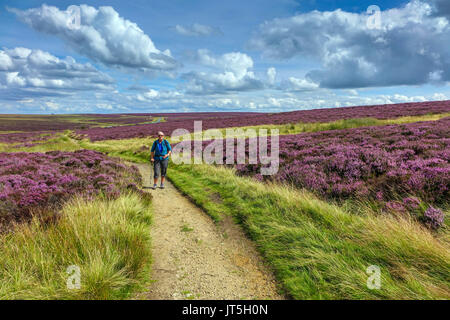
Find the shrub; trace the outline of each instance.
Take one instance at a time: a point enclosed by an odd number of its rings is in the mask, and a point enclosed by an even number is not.
[[[55,151],[44,153],[0,153],[0,230],[7,228],[13,222],[20,222],[29,221],[34,214],[51,214],[53,218],[57,216],[57,212],[63,203],[75,195],[81,196],[85,198],[92,198],[99,194],[112,199],[117,198],[123,190],[130,189],[138,191],[137,185],[141,185],[141,177],[136,167],[129,167],[118,161],[98,152],[86,150],[82,150],[74,152],[65,152]]]
[[[431,206],[424,212],[423,219],[424,219],[424,223],[432,229],[438,229],[443,224],[444,220],[444,213],[439,209],[438,209]]]

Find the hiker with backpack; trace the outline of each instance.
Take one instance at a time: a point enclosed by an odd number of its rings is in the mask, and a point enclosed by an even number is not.
[[[156,189],[159,175],[161,176],[161,181],[160,188],[164,190],[164,183],[167,170],[168,166],[169,158],[172,152],[172,149],[169,142],[164,139],[164,132],[158,132],[158,139],[154,141],[151,150],[151,160],[154,165],[154,184],[152,189]]]

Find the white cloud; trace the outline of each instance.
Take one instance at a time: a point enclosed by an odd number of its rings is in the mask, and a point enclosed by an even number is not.
[[[298,110],[302,110],[322,108],[327,108],[353,106],[372,105],[379,105],[399,103],[410,102],[420,102],[434,100],[439,100],[440,96],[411,96],[399,94],[387,95],[370,95],[366,96],[358,95],[337,95],[327,90],[327,91],[303,93],[300,94],[291,92],[268,97],[263,100],[259,100],[257,104],[258,109],[266,109],[279,111]]]
[[[412,96],[412,97],[404,95],[399,94],[395,94],[390,97],[390,98],[392,101],[401,103],[402,102],[420,102],[427,101],[427,99],[423,96]]]
[[[50,101],[46,102],[45,101],[45,105],[49,108],[45,108],[50,110],[53,111],[58,111],[60,109],[60,105],[57,103]]]
[[[44,96],[65,95],[82,90],[111,90],[113,87],[113,79],[107,75],[99,71],[90,64],[81,64],[76,62],[72,57],[68,57],[61,59],[41,50],[33,50],[26,48],[19,47],[17,48],[0,50],[0,60],[6,63],[0,63],[0,97],[4,99],[21,100],[35,96]]]
[[[445,94],[441,93],[435,93],[434,95],[433,93],[432,100],[438,101],[442,101],[450,99]]]
[[[219,93],[212,95],[202,95],[185,93],[174,90],[169,91],[165,90],[149,89],[140,93],[140,99],[136,92],[111,94],[106,94],[98,97],[92,92],[62,97],[53,97],[49,99],[34,99],[22,104],[17,103],[13,106],[6,101],[0,105],[0,111],[14,113],[35,111],[43,105],[46,112],[54,112],[44,103],[49,101],[58,104],[59,108],[56,112],[81,113],[92,112],[131,112],[151,112],[238,111],[248,110],[273,113],[273,112],[349,106],[386,104],[421,101],[441,100],[449,92],[443,90],[442,95],[433,93],[420,95],[412,95],[402,92],[400,87],[398,93],[389,95],[375,93],[368,90],[363,90],[357,95],[353,95],[346,90],[338,90],[334,91],[325,89],[308,91],[289,91],[273,90],[261,92],[248,91],[236,93],[231,92]]]
[[[136,99],[139,101],[151,101],[164,99],[168,100],[170,99],[176,101],[176,99],[181,97],[183,94],[179,92],[174,90],[170,91],[160,91],[152,89],[150,89],[142,93],[140,93],[136,95]]]
[[[96,107],[101,110],[105,110],[110,111],[114,109],[112,105],[107,103],[98,103],[97,102]]]
[[[253,66],[253,62],[252,58],[245,54],[240,52],[233,52],[224,54],[220,56],[214,56],[207,50],[201,49],[196,52],[196,61],[200,64],[211,68],[219,72],[192,72],[183,74],[183,78],[188,80],[186,87],[187,93],[202,94],[210,94],[237,91],[246,91],[264,88],[262,81],[256,78],[252,70]]]
[[[13,9],[9,8],[8,10],[15,13],[22,21],[38,31],[57,36],[65,41],[68,45],[79,53],[106,65],[125,68],[131,68],[146,71],[163,71],[172,70],[177,67],[177,62],[172,58],[169,50],[161,51],[157,49],[151,39],[139,28],[137,24],[123,18],[111,7],[101,7],[97,9],[88,5],[72,6],[63,11],[53,6],[44,5],[40,7],[26,10]],[[73,10],[80,10],[80,25],[75,28],[68,23],[73,16]]]
[[[268,82],[271,86],[272,85],[275,83],[276,73],[276,69],[274,67],[270,67],[269,69],[268,67],[267,74]]]
[[[309,91],[314,90],[319,88],[319,85],[307,79],[301,79],[293,77],[289,77],[287,80],[283,81],[281,86],[283,90],[292,91]]]
[[[196,58],[199,63],[205,66],[224,69],[226,71],[231,71],[239,77],[243,76],[247,73],[249,69],[253,67],[253,61],[251,57],[246,54],[240,52],[236,52],[226,53],[220,56],[216,57],[211,54],[208,50],[204,49],[198,49]]]
[[[33,103],[34,101],[34,99],[33,99],[27,98],[29,99],[24,99],[17,101],[20,103]]]
[[[222,33],[219,28],[215,28],[210,26],[195,23],[189,26],[175,25],[174,29],[178,34],[186,36],[204,36],[217,35],[222,34]]]
[[[250,42],[249,46],[260,50],[266,55],[277,59],[306,58],[319,62],[322,68],[308,72],[307,77],[327,88],[355,88],[366,87],[422,84],[432,81],[450,81],[450,24],[447,18],[443,17],[443,13],[437,15],[430,4],[415,0],[402,7],[381,11],[381,25],[379,29],[370,29],[367,25],[368,14],[364,13],[352,13],[339,10],[328,12],[313,11],[288,18],[275,19],[261,25],[257,34]],[[444,1],[440,0],[436,2],[444,6]],[[445,0],[446,9],[449,1]]]

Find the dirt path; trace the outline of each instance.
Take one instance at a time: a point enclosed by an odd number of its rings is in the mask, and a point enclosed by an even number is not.
[[[152,231],[153,260],[152,273],[152,278],[155,282],[151,285],[148,292],[138,298],[155,299],[283,299],[283,296],[277,293],[276,283],[272,275],[263,264],[252,242],[246,238],[241,229],[230,220],[217,225],[200,209],[194,205],[179,192],[170,182],[166,182],[166,189],[148,190],[154,195],[154,217]],[[144,186],[150,186],[150,165],[137,165],[144,178]]]

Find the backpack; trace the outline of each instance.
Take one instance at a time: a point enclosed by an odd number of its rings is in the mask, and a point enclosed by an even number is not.
[[[168,141],[164,139],[165,140],[163,140],[166,146],[167,150],[169,150],[169,146]]]
[[[168,141],[164,139],[163,142],[165,145],[167,150],[169,150],[169,145]],[[157,141],[156,139],[154,143],[157,143]],[[156,149],[155,150],[156,152]]]

